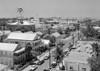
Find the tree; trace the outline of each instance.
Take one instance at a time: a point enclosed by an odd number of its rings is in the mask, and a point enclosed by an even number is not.
[[[65,35],[66,33],[69,37],[71,31],[69,27],[65,29]]]
[[[32,49],[32,47],[30,43],[27,43],[25,49],[26,52],[30,52]]]
[[[52,42],[50,43],[55,43],[56,42],[56,38],[54,36],[50,36],[50,39],[48,39]]]
[[[29,61],[33,59],[32,52],[31,54],[32,47],[30,43],[27,43],[25,48],[26,54],[26,61]]]
[[[100,45],[98,43],[94,43],[92,44],[93,50],[98,58],[99,55],[100,53]]]
[[[93,43],[92,46],[93,50],[95,54],[95,56],[93,56],[90,58],[88,60],[89,63],[91,68],[91,71],[100,71],[100,45],[97,43]]]
[[[63,66],[63,61],[64,55],[63,50],[60,45],[57,45],[57,47],[54,54],[54,59],[57,63],[62,63]],[[58,64],[58,65],[59,65],[60,64]]]
[[[98,31],[94,29],[91,25],[87,25],[87,28],[86,29],[82,29],[81,31],[85,37],[87,37],[88,40],[88,37],[96,37],[98,35]]]
[[[59,34],[63,34],[62,29],[60,27],[57,31]]]
[[[80,27],[79,24],[73,24],[73,25],[77,31],[78,30],[79,30]]]

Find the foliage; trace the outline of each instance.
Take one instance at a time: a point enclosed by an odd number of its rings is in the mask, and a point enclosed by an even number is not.
[[[73,25],[77,31],[78,30],[79,30],[80,27],[79,24],[73,24]]]
[[[61,28],[60,27],[57,31],[59,34],[63,34],[63,32]]]
[[[50,43],[55,43],[56,42],[56,38],[54,36],[50,36],[50,39],[48,39],[52,42]]]
[[[95,54],[95,55],[88,59],[88,62],[89,62],[91,69],[91,71],[100,71],[100,45],[98,43],[94,43],[92,44],[92,47]],[[95,55],[97,55],[95,56]]]
[[[82,32],[84,36],[89,37],[96,37],[98,35],[98,31],[94,29],[91,25],[87,25],[87,28],[82,30],[81,32]]]
[[[35,47],[35,51],[40,52],[41,52],[41,53],[46,51],[47,49],[48,51],[48,47],[46,46],[41,46],[36,48]]]
[[[56,49],[54,55],[54,59],[57,60],[55,61],[59,63],[60,61],[61,63],[64,57],[63,49],[60,48],[62,47],[58,45]]]
[[[98,58],[99,55],[100,53],[100,45],[98,43],[94,43],[92,44],[93,50]]]
[[[71,31],[69,27],[65,29],[65,35],[66,33],[69,37]]]
[[[32,49],[32,47],[30,43],[27,43],[25,49],[26,52],[30,52]]]

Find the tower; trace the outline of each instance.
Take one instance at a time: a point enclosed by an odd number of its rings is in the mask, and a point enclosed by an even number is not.
[[[20,6],[18,9],[17,7],[18,19],[18,23],[19,21],[22,25],[23,19],[23,14],[22,16],[23,10]]]

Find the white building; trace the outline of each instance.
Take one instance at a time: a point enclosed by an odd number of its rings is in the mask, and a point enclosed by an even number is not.
[[[92,56],[91,55],[86,53],[80,52],[71,52],[68,57],[67,56],[64,60],[65,69],[67,69],[64,71],[91,71],[90,65],[87,60],[90,59],[88,58]]]
[[[0,43],[0,64],[2,64],[6,65],[10,67],[13,67],[14,66],[14,62],[13,55],[14,51],[17,50],[18,46],[18,44],[6,43]]]
[[[40,42],[42,40],[39,40],[39,36],[35,33],[34,34],[22,33],[12,33],[6,38],[5,42],[10,43],[16,43],[20,45],[21,47],[25,47],[27,43],[29,43],[33,45],[34,47],[35,43],[36,43],[36,44]]]

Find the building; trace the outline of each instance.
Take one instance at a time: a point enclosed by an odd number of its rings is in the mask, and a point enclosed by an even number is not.
[[[50,35],[53,36],[57,38],[59,38],[61,35],[57,32],[53,33]]]
[[[14,31],[11,33],[23,33],[20,31]]]
[[[8,66],[6,65],[0,64],[0,71],[8,71]]]
[[[67,56],[64,60],[65,70],[68,71],[91,71],[90,64],[88,62],[89,57],[91,57],[91,55],[87,53],[79,52],[71,52],[68,57]]]
[[[9,67],[13,67],[14,66],[14,62],[13,55],[14,51],[16,51],[19,46],[17,45],[19,44],[6,43],[0,43],[0,64],[3,64],[8,66]],[[1,69],[1,65],[0,67]]]
[[[33,32],[31,31],[28,31],[26,32],[23,33],[33,34]]]
[[[42,41],[40,40],[38,35],[36,33],[32,34],[24,33],[12,33],[6,38],[5,42],[10,43],[16,43],[20,45],[21,47],[25,47],[27,43],[33,44],[31,45],[34,46],[38,44],[38,43]]]

